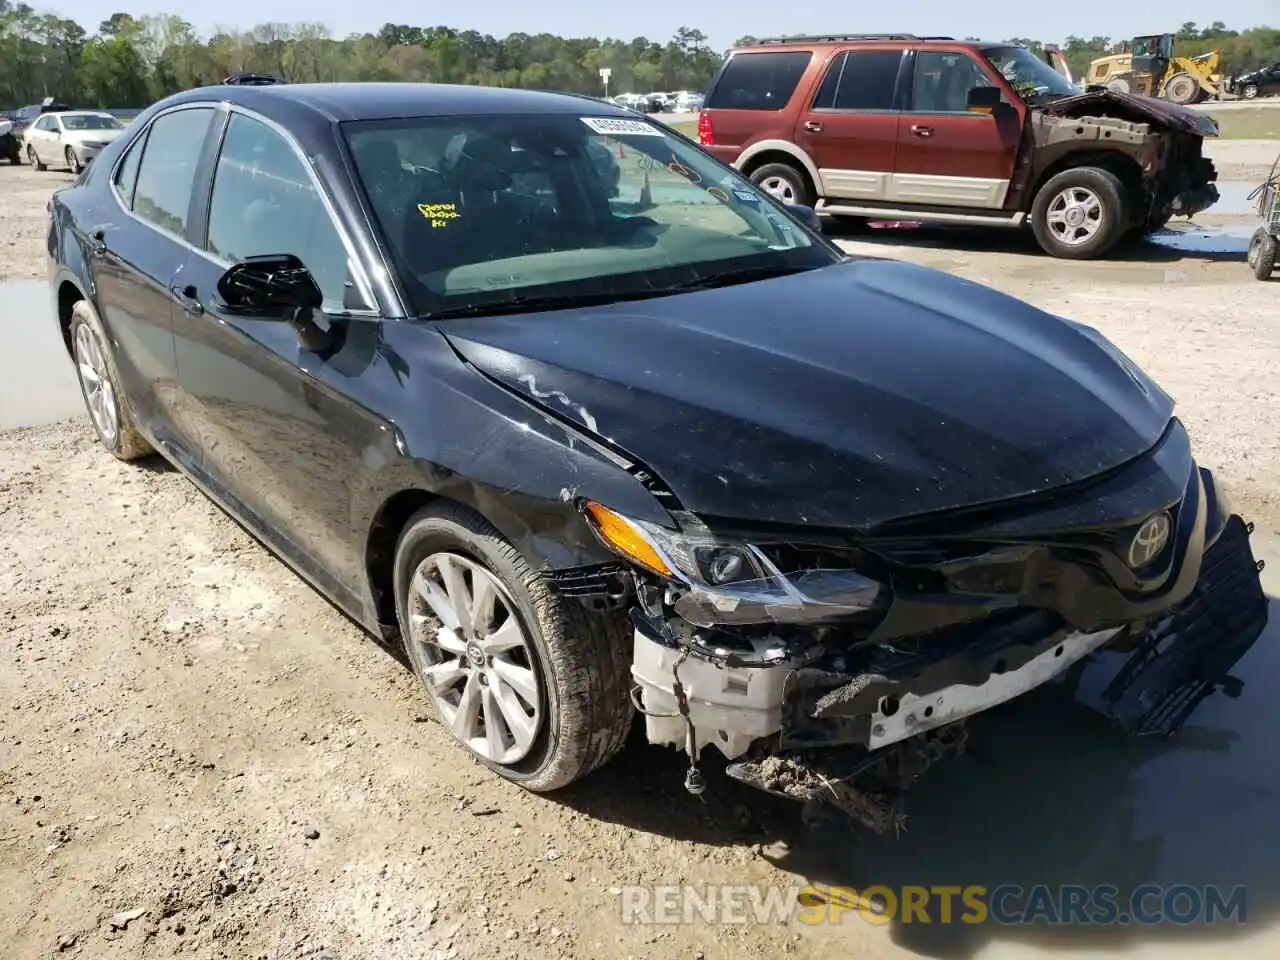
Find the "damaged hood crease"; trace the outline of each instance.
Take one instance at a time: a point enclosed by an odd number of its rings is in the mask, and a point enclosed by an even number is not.
[[[557,312],[448,321],[440,327],[468,362],[509,389],[624,451],[655,472],[685,508],[707,517],[863,531],[891,520],[1048,491],[1103,473],[1153,448],[1173,417],[1171,400],[1093,332],[988,288],[936,271],[894,261],[856,259],[834,266],[792,276],[676,297]]]

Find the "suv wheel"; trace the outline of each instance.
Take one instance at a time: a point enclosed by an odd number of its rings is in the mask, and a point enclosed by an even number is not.
[[[1275,239],[1266,227],[1259,227],[1252,237],[1248,248],[1247,261],[1252,269],[1256,278],[1263,281],[1269,280],[1274,270],[1277,252]]]
[[[1031,211],[1031,225],[1039,245],[1052,256],[1068,259],[1089,259],[1103,255],[1124,235],[1128,226],[1128,212],[1122,182],[1109,171],[1094,167],[1079,167],[1066,170],[1049,179],[1036,194]]]
[[[758,168],[750,176],[751,182],[784,203],[812,206],[815,199],[806,175],[794,166],[784,163],[769,163]]]
[[[401,534],[395,554],[393,583],[401,635],[413,670],[423,684],[442,725],[481,763],[530,791],[545,792],[565,786],[604,764],[622,747],[635,715],[630,695],[631,629],[625,616],[592,613],[574,599],[561,597],[487,521],[462,507],[444,504],[420,510]]]

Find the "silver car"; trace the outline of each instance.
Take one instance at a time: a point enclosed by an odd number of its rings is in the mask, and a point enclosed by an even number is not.
[[[29,163],[39,171],[52,166],[63,166],[78,174],[104,148],[127,127],[111,114],[93,111],[62,111],[45,113],[32,123],[24,132],[24,155]]]

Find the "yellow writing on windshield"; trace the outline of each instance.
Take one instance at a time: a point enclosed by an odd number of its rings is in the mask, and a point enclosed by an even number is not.
[[[430,221],[432,228],[439,228],[447,227],[451,221],[459,218],[460,216],[455,203],[440,203],[432,204],[418,203],[417,208],[423,217]]]

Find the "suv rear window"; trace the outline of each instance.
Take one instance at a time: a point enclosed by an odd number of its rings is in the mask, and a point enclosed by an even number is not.
[[[776,52],[741,53],[731,56],[703,106],[710,109],[781,110],[786,107],[813,57],[812,51],[780,51]]]

